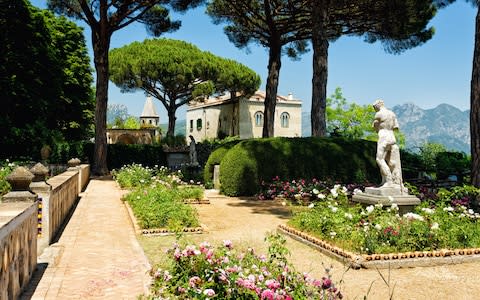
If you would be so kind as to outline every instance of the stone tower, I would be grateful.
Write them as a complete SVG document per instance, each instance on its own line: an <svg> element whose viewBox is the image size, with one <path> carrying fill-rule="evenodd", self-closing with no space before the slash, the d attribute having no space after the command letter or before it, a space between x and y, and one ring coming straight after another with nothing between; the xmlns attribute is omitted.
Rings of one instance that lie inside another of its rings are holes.
<svg viewBox="0 0 480 300"><path fill-rule="evenodd" d="M152 96L147 96L144 106L143 111L140 117L140 124L141 128L155 128L155 136L158 136L159 116L157 113L151 97Z"/></svg>

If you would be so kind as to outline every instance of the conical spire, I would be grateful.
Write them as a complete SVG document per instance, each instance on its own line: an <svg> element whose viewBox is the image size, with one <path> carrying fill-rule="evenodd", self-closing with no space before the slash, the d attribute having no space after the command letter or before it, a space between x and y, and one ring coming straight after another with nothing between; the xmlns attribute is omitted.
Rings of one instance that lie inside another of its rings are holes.
<svg viewBox="0 0 480 300"><path fill-rule="evenodd" d="M157 113L151 97L152 96L147 96L144 106L143 111L141 115L141 117L146 118L158 118L159 116Z"/></svg>

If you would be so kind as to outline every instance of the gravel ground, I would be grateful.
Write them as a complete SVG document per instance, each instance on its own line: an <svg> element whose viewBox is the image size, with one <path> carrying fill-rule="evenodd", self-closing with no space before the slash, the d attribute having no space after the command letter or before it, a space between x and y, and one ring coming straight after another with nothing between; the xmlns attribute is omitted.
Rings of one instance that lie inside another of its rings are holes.
<svg viewBox="0 0 480 300"><path fill-rule="evenodd" d="M363 269L357 270L347 269L340 263L305 245L287 237L287 246L291 253L290 260L299 272L307 272L318 278L324 276L324 267L331 267L334 280L341 289L346 299L410 299L480 299L480 263L469 263L431 267L424 267L375 270ZM291 214L288 208L284 207L279 203L268 201L256 201L246 198L233 198L220 196L210 189L206 194L212 204L196 206L202 225L206 229L206 233L191 238L198 241L207 240L211 242L219 242L226 239L258 249L257 251L266 251L264 240L266 233L276 230L278 225L286 222Z"/></svg>

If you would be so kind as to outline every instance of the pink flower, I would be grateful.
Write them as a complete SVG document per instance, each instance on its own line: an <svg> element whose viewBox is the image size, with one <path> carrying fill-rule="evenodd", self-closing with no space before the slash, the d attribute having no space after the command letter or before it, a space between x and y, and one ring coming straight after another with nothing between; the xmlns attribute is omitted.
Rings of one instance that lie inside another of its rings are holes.
<svg viewBox="0 0 480 300"><path fill-rule="evenodd" d="M265 281L265 285L270 289L274 290L279 288L280 287L280 283L274 279L269 279Z"/></svg>
<svg viewBox="0 0 480 300"><path fill-rule="evenodd" d="M224 240L223 243L226 248L231 249L232 247L232 241L230 240Z"/></svg>
<svg viewBox="0 0 480 300"><path fill-rule="evenodd" d="M322 278L322 289L328 289L332 286L332 282L331 279L327 278L323 277L325 278Z"/></svg>
<svg viewBox="0 0 480 300"><path fill-rule="evenodd" d="M190 278L189 281L189 285L192 287L196 287L197 284L201 283L201 279L197 276L194 276Z"/></svg>
<svg viewBox="0 0 480 300"><path fill-rule="evenodd" d="M211 297L215 295L215 291L212 289L205 289L203 292L203 294L209 297Z"/></svg>
<svg viewBox="0 0 480 300"><path fill-rule="evenodd" d="M273 291L269 289L265 289L261 294L261 299L264 299L273 300L275 295Z"/></svg>

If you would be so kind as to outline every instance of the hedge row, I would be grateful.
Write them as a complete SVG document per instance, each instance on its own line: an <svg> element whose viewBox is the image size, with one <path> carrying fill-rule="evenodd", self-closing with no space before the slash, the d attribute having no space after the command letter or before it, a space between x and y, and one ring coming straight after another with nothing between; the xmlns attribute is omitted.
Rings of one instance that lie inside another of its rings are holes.
<svg viewBox="0 0 480 300"><path fill-rule="evenodd" d="M378 182L381 178L375 161L376 143L362 140L347 140L340 138L310 138L276 138L244 140L233 147L224 154L225 149L218 149L212 154L219 157L211 159L218 161L221 156L220 173L221 188L223 193L231 196L252 195L258 192L262 181L270 182L275 176L279 176L282 180L291 180L300 178L326 180L348 183L359 182ZM211 168L205 167L206 172Z"/></svg>
<svg viewBox="0 0 480 300"><path fill-rule="evenodd" d="M135 144L131 145L115 144L107 144L107 165L110 170L121 168L122 166L134 163L141 164L144 166L148 166L152 167L156 165L161 166L166 166L167 164L166 155L161 145L151 145ZM88 161L93 162L94 143L90 143L85 146L85 152L88 157Z"/></svg>

